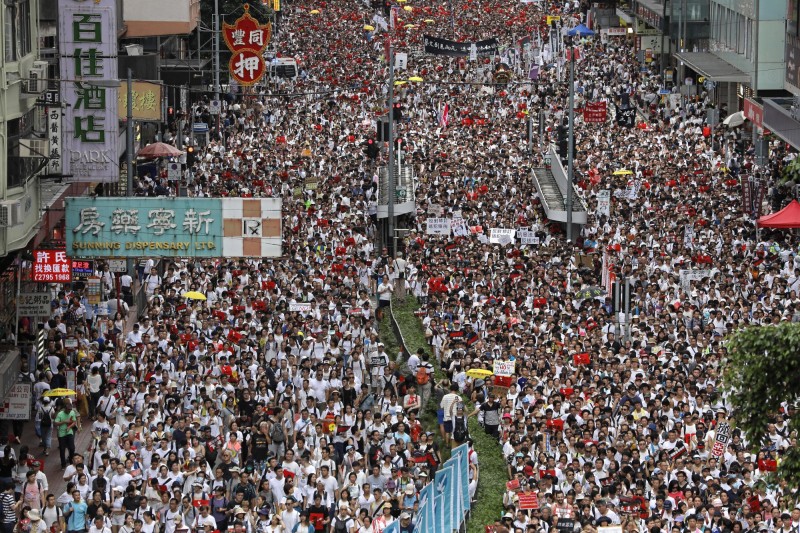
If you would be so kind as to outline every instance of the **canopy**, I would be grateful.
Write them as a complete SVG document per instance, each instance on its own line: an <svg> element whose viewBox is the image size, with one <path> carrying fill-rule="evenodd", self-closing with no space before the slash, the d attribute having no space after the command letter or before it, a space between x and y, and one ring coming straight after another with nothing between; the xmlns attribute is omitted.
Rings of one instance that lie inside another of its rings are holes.
<svg viewBox="0 0 800 533"><path fill-rule="evenodd" d="M781 228L785 229L800 228L800 203L796 200L792 200L792 202L778 212L763 216L758 219L757 223L759 227L770 228Z"/></svg>
<svg viewBox="0 0 800 533"><path fill-rule="evenodd" d="M184 153L173 146L160 142L156 142L141 149L138 153L138 157L176 157Z"/></svg>
<svg viewBox="0 0 800 533"><path fill-rule="evenodd" d="M581 36L592 36L596 33L583 24L581 24L568 31L568 36L574 36L576 35Z"/></svg>

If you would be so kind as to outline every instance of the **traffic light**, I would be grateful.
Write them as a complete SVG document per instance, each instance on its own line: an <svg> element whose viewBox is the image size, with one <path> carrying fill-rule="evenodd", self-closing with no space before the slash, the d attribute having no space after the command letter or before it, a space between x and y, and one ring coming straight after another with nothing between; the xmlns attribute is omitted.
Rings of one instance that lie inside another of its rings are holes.
<svg viewBox="0 0 800 533"><path fill-rule="evenodd" d="M377 159L379 152L379 148L377 143L372 139L366 140L365 152L368 158L373 160Z"/></svg>
<svg viewBox="0 0 800 533"><path fill-rule="evenodd" d="M390 16L391 10L392 5L390 0L383 0L383 11L385 16L388 17Z"/></svg>
<svg viewBox="0 0 800 533"><path fill-rule="evenodd" d="M387 117L382 117L377 121L376 132L376 137L378 141L389 141L389 125Z"/></svg>
<svg viewBox="0 0 800 533"><path fill-rule="evenodd" d="M402 119L402 105L399 103L395 103L392 110L393 116L393 120L396 121L401 121Z"/></svg>
<svg viewBox="0 0 800 533"><path fill-rule="evenodd" d="M188 167L192 167L194 165L196 158L195 147L193 146L188 146L186 152L186 162Z"/></svg>
<svg viewBox="0 0 800 533"><path fill-rule="evenodd" d="M568 156L568 132L567 127L563 125L559 125L557 128L557 150L559 155L562 159L566 159Z"/></svg>
<svg viewBox="0 0 800 533"><path fill-rule="evenodd" d="M169 106L167 112L168 110L168 115L169 117L173 117L174 115L174 108L171 106Z"/></svg>

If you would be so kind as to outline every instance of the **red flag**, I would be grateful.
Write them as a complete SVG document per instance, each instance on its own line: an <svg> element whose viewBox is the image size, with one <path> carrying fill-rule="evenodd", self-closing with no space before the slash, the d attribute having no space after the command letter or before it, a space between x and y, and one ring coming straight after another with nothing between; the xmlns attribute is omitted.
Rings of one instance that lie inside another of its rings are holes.
<svg viewBox="0 0 800 533"><path fill-rule="evenodd" d="M573 358L574 364L579 365L588 365L590 362L590 357L587 351L580 353L574 354Z"/></svg>

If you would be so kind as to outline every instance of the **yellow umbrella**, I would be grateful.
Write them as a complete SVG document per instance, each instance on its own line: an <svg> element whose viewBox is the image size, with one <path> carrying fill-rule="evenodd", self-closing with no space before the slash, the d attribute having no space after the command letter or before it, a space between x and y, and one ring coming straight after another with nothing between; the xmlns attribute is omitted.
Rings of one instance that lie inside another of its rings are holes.
<svg viewBox="0 0 800 533"><path fill-rule="evenodd" d="M374 31L375 28L373 26L369 25L364 25L363 29L366 31Z"/></svg>
<svg viewBox="0 0 800 533"><path fill-rule="evenodd" d="M398 3L402 3L401 4L406 2L408 0L397 0Z"/></svg>
<svg viewBox="0 0 800 533"><path fill-rule="evenodd" d="M423 78L422 78L418 76L411 76L413 77L409 77L408 81L415 82L422 82L424 81Z"/></svg>
<svg viewBox="0 0 800 533"><path fill-rule="evenodd" d="M398 80L394 82L395 87L396 86L399 86L407 84L407 81L402 80Z"/></svg>
<svg viewBox="0 0 800 533"><path fill-rule="evenodd" d="M469 377L477 379L484 379L488 377L493 375L492 371L485 369L472 369L466 372L466 374Z"/></svg>
<svg viewBox="0 0 800 533"><path fill-rule="evenodd" d="M413 7L409 6L404 6L404 8L402 8L406 11L410 11L409 12L413 11Z"/></svg>
<svg viewBox="0 0 800 533"><path fill-rule="evenodd" d="M416 26L413 24L406 24L404 27L407 29L415 28Z"/></svg>
<svg viewBox="0 0 800 533"><path fill-rule="evenodd" d="M433 23L436 21L433 19L425 19L424 22L427 23Z"/></svg>
<svg viewBox="0 0 800 533"><path fill-rule="evenodd" d="M76 392L74 390L65 388L55 388L57 389L52 389L45 392L42 396L51 397L59 397L76 395Z"/></svg>
<svg viewBox="0 0 800 533"><path fill-rule="evenodd" d="M309 13L313 15L316 15L320 13L320 11L316 9L312 10Z"/></svg>
<svg viewBox="0 0 800 533"><path fill-rule="evenodd" d="M618 176L631 175L634 173L630 170L625 169L621 169L616 171L615 172L614 170L613 175Z"/></svg>
<svg viewBox="0 0 800 533"><path fill-rule="evenodd" d="M203 294L199 292L195 291L189 291L185 293L184 292L183 297L186 298L194 300L207 300L206 296Z"/></svg>

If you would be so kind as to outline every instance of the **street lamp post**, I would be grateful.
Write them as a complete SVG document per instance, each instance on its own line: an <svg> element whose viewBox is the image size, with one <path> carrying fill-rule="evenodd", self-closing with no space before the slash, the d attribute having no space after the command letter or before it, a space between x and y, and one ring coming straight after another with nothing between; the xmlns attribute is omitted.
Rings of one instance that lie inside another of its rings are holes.
<svg viewBox="0 0 800 533"><path fill-rule="evenodd" d="M219 0L214 0L214 50L214 87L215 101L219 101L220 91L220 33Z"/></svg>
<svg viewBox="0 0 800 533"><path fill-rule="evenodd" d="M388 51L389 84L388 107L388 138L389 144L388 151L387 174L387 189L388 196L387 207L388 229L388 239L391 244L393 241L395 222L394 217L395 188L394 171L394 125L393 117L394 97L394 57L393 46L390 37ZM392 250L393 255L396 250Z"/></svg>
<svg viewBox="0 0 800 533"><path fill-rule="evenodd" d="M573 161L574 157L574 89L575 51L573 39L570 38L569 44L570 58L569 56L570 74L569 97L569 115L568 146L567 150L568 156L567 183L566 194L567 228L567 241L572 243L573 235L573 230L572 226L573 216L573 179L574 165Z"/></svg>

